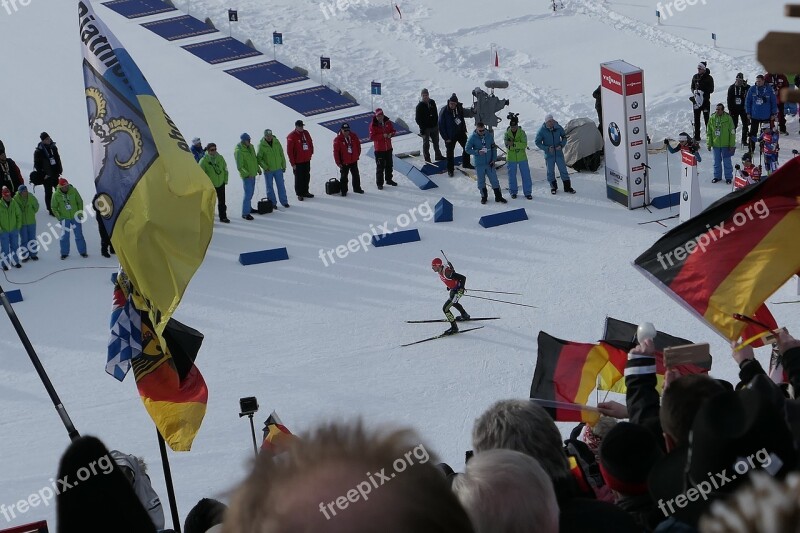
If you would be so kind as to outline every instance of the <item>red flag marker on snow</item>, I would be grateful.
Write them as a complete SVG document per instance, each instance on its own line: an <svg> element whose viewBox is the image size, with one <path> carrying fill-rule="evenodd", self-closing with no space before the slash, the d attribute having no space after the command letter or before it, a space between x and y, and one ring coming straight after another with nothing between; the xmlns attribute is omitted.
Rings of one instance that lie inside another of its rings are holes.
<svg viewBox="0 0 800 533"><path fill-rule="evenodd" d="M497 51L495 51L495 57L494 66L498 68L499 68L499 56Z"/></svg>

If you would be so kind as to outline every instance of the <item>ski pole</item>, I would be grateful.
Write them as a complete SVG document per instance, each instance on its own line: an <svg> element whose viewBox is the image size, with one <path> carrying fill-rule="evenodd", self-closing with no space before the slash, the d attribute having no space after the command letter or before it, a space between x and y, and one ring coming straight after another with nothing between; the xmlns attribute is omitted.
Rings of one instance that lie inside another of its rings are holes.
<svg viewBox="0 0 800 533"><path fill-rule="evenodd" d="M501 300L490 298L466 294L464 296L491 301L513 305L521 306L526 307L538 309L538 307L530 305L517 303Z"/></svg>
<svg viewBox="0 0 800 533"><path fill-rule="evenodd" d="M521 293L509 292L497 291L485 290L469 289L465 289L465 292L471 292L492 293L499 294L514 295L518 295L522 296L522 294Z"/></svg>

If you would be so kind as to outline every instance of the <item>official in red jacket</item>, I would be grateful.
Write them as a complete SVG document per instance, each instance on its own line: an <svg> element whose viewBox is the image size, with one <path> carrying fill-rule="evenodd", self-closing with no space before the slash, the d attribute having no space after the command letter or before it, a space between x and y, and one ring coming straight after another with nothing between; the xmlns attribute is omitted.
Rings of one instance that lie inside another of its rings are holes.
<svg viewBox="0 0 800 533"><path fill-rule="evenodd" d="M384 115L382 109L378 107L375 111L373 119L369 127L369 136L374 145L376 165L376 182L378 190L382 190L384 182L388 185L395 186L398 184L392 180L393 170L393 166L392 153L393 151L391 139L396 133L393 123Z"/></svg>
<svg viewBox="0 0 800 533"><path fill-rule="evenodd" d="M334 140L333 145L333 150L334 160L337 166L340 170L340 182L341 196L346 196L348 189L348 173L351 173L352 177L353 191L359 194L364 193L360 183L360 176L358 166L361 150L361 144L357 134L351 132L349 123L344 123Z"/></svg>
<svg viewBox="0 0 800 533"><path fill-rule="evenodd" d="M310 176L310 162L312 158L314 149L313 142L309 132L304 130L304 124L302 120L297 120L295 124L295 128L287 137L286 149L291 167L293 171L295 182L295 190L298 200L302 201L306 198L314 198L314 195L309 192Z"/></svg>

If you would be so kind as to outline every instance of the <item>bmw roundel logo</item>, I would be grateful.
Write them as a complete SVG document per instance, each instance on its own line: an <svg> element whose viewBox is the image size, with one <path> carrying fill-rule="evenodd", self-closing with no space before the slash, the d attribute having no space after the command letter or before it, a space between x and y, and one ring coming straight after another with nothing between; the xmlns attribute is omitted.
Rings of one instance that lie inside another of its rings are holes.
<svg viewBox="0 0 800 533"><path fill-rule="evenodd" d="M632 102L631 106L633 109L637 109L639 105L637 101L633 101L635 102Z"/></svg>
<svg viewBox="0 0 800 533"><path fill-rule="evenodd" d="M635 180L635 184L638 185L640 185L642 183L642 179L641 177L637 177Z"/></svg>
<svg viewBox="0 0 800 533"><path fill-rule="evenodd" d="M608 132L609 138L611 142L614 146L619 146L621 142L622 138L620 129L615 122L611 122L608 127Z"/></svg>
<svg viewBox="0 0 800 533"><path fill-rule="evenodd" d="M640 131L640 128L638 127L634 127L632 131L634 135L638 135Z"/></svg>
<svg viewBox="0 0 800 533"><path fill-rule="evenodd" d="M641 158L641 154L640 152L636 152L634 155L634 159L639 160Z"/></svg>
<svg viewBox="0 0 800 533"><path fill-rule="evenodd" d="M682 197L684 201L688 201L688 196L689 198L688 192L684 191Z"/></svg>

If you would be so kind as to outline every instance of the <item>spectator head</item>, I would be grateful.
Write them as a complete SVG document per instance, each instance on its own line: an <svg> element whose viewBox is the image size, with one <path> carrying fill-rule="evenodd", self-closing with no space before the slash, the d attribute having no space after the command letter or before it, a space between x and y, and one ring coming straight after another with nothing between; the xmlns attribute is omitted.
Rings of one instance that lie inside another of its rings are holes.
<svg viewBox="0 0 800 533"><path fill-rule="evenodd" d="M384 114L382 108L377 108L374 113L375 117L380 120L383 120L384 116Z"/></svg>
<svg viewBox="0 0 800 533"><path fill-rule="evenodd" d="M421 91L421 97L423 101L427 102L429 99L429 92L427 88L423 88Z"/></svg>
<svg viewBox="0 0 800 533"><path fill-rule="evenodd" d="M516 130L519 125L519 121L518 116L514 115L510 120L510 127L516 131Z"/></svg>
<svg viewBox="0 0 800 533"><path fill-rule="evenodd" d="M301 120L297 120L295 123L295 127L296 131L302 131L304 127L304 122Z"/></svg>
<svg viewBox="0 0 800 533"><path fill-rule="evenodd" d="M716 114L719 116L723 115L725 111L725 107L723 103L718 103L716 106Z"/></svg>
<svg viewBox="0 0 800 533"><path fill-rule="evenodd" d="M23 184L24 185L20 185L17 190L23 197L27 196L28 192L27 186Z"/></svg>
<svg viewBox="0 0 800 533"><path fill-rule="evenodd" d="M214 142L210 143L206 146L206 151L210 153L215 154L217 151L217 146Z"/></svg>
<svg viewBox="0 0 800 533"><path fill-rule="evenodd" d="M467 464L465 473L456 477L453 483L453 489L470 517L476 533L520 533L534 530L538 533L557 533L559 529L559 509L552 482L546 473L535 459L520 452L511 450L495 449L476 454Z"/></svg>
<svg viewBox="0 0 800 533"><path fill-rule="evenodd" d="M200 138L199 137L195 137L192 141L193 146L202 147L202 143Z"/></svg>
<svg viewBox="0 0 800 533"><path fill-rule="evenodd" d="M485 132L485 124L482 122L478 122L476 125L476 131L481 135L483 135Z"/></svg>
<svg viewBox="0 0 800 533"><path fill-rule="evenodd" d="M679 377L669 385L663 393L659 416L666 444L668 451L688 443L688 438L695 417L701 406L707 399L724 392L724 388L713 379L704 374L693 374Z"/></svg>
<svg viewBox="0 0 800 533"><path fill-rule="evenodd" d="M343 123L341 127L341 131L346 134L350 132L350 127L349 123L345 122L346 123Z"/></svg>
<svg viewBox="0 0 800 533"><path fill-rule="evenodd" d="M203 498L191 509L186 518L183 530L184 533L207 533L212 527L223 523L224 515L227 509L226 505L216 499Z"/></svg>
<svg viewBox="0 0 800 533"><path fill-rule="evenodd" d="M7 157L5 152L3 148L1 151L0 149L0 160L5 160Z"/></svg>
<svg viewBox="0 0 800 533"><path fill-rule="evenodd" d="M599 466L607 485L613 490L620 494L628 496L634 496L647 493L647 478L654 465L661 458L662 453L656 438L650 431L642 426L626 422L620 422L613 427L604 438L600 446L600 455Z"/></svg>
<svg viewBox="0 0 800 533"><path fill-rule="evenodd" d="M448 100L448 104L451 109L457 108L456 107L459 102L457 95L454 93L452 93Z"/></svg>
<svg viewBox="0 0 800 533"><path fill-rule="evenodd" d="M493 449L509 449L521 452L536 459L545 471L554 482L571 476L568 460L564 452L561 435L553 420L544 408L529 400L515 399L500 401L494 404L476 420L473 430L473 445L476 455L481 452Z"/></svg>
<svg viewBox="0 0 800 533"><path fill-rule="evenodd" d="M468 518L441 472L433 464L432 458L411 431L369 432L359 423L352 425L332 424L318 428L310 435L294 440L287 452L274 460L265 454L260 455L252 472L234 494L223 528L223 533L292 533L300 531L324 531L328 533L365 533L369 532L398 533L412 531L473 532Z"/></svg>
<svg viewBox="0 0 800 533"><path fill-rule="evenodd" d="M240 138L241 142L246 144L250 143L251 139L250 135L247 133L242 133L240 136Z"/></svg>
<svg viewBox="0 0 800 533"><path fill-rule="evenodd" d="M756 85L759 86L763 86L765 81L764 75L760 74L756 76Z"/></svg>
<svg viewBox="0 0 800 533"><path fill-rule="evenodd" d="M268 140L271 140L273 136L273 133L271 129L265 129L264 134L264 138Z"/></svg>
<svg viewBox="0 0 800 533"><path fill-rule="evenodd" d="M12 195L10 190L7 186L3 186L0 194L1 194L3 199L9 201L10 201Z"/></svg>
<svg viewBox="0 0 800 533"><path fill-rule="evenodd" d="M47 132L42 132L40 135L40 140L45 144L50 144L52 140Z"/></svg>
<svg viewBox="0 0 800 533"><path fill-rule="evenodd" d="M57 533L67 533L77 531L112 531L122 533L155 533L156 529L147 512L140 502L133 488L111 458L108 449L95 437L81 437L70 444L61 459L58 472L58 479L67 481L71 480L69 490L60 490L56 497Z"/></svg>
<svg viewBox="0 0 800 533"><path fill-rule="evenodd" d="M697 68L698 72L702 74L703 73L707 70L707 62L705 61L700 61L702 62L698 63Z"/></svg>
<svg viewBox="0 0 800 533"><path fill-rule="evenodd" d="M67 191L69 187L69 183L67 179L62 177L58 179L58 186L63 192Z"/></svg>
<svg viewBox="0 0 800 533"><path fill-rule="evenodd" d="M743 85L744 81L744 77L743 73L739 72L740 73L737 73L735 80L736 85L739 86Z"/></svg>

